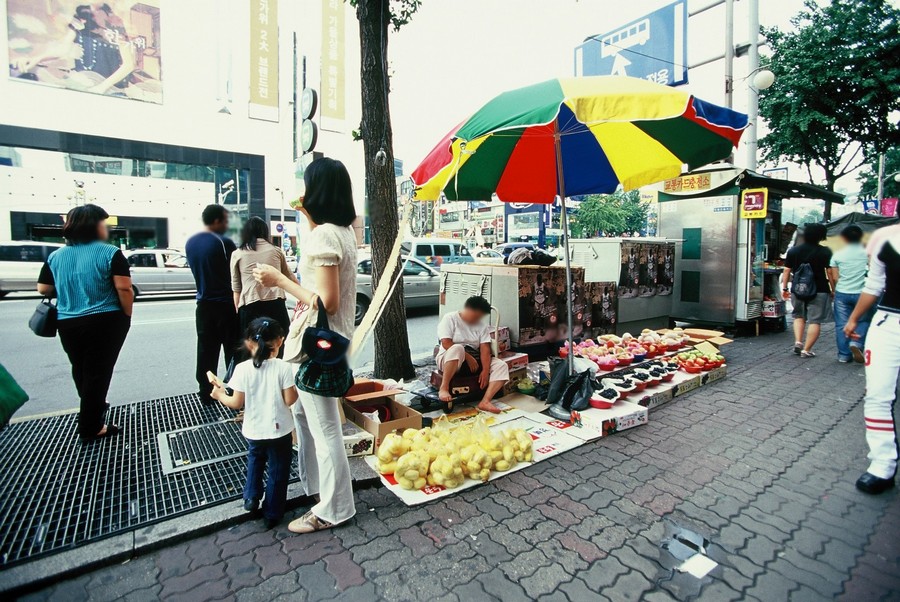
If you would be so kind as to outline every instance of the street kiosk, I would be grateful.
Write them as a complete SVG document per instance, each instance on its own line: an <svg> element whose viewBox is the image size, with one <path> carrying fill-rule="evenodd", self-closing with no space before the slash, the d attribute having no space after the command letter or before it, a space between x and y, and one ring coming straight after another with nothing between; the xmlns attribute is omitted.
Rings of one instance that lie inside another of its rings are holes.
<svg viewBox="0 0 900 602"><path fill-rule="evenodd" d="M785 308L780 287L781 263L798 225L782 222L782 202L793 198L816 199L842 203L844 196L810 184L768 177L752 171L729 166L691 172L654 186L658 193L658 236L676 241L677 266L671 313L672 320L721 326L749 326L755 331L761 320L773 320L783 328Z"/></svg>

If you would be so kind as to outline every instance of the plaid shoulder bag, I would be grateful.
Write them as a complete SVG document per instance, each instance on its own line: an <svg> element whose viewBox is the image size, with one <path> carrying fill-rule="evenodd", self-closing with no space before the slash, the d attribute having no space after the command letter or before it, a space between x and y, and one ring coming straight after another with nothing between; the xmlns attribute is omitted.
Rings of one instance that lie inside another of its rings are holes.
<svg viewBox="0 0 900 602"><path fill-rule="evenodd" d="M319 298L316 324L307 326L302 337L302 349L308 358L300 364L295 379L296 386L302 391L325 397L341 397L350 389L354 381L352 372L348 365L347 354L350 343L349 339L334 331L330 330L326 312L321 300Z"/></svg>

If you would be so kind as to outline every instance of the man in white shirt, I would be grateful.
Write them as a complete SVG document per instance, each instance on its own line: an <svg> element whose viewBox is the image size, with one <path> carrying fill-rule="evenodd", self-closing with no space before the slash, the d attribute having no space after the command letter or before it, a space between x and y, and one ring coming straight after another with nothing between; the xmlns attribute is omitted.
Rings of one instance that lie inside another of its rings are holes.
<svg viewBox="0 0 900 602"><path fill-rule="evenodd" d="M484 317L490 314L491 308L490 303L481 296L473 296L468 299L461 311L448 313L441 320L438 327L440 347L436 360L438 369L442 371L442 381L439 391L439 398L445 402L451 401L450 382L460 370L468 370L471 374L479 374L479 387L484 391L484 395L477 407L481 410L493 413L499 413L500 409L492 403L492 399L509 379L509 369L505 362L492 356L489 326L483 323Z"/></svg>

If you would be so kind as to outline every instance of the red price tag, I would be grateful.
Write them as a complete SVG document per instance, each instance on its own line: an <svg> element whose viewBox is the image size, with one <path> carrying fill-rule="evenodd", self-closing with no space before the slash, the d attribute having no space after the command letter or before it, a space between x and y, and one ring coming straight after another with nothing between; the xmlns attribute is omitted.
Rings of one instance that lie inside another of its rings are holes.
<svg viewBox="0 0 900 602"><path fill-rule="evenodd" d="M571 424L567 422L559 421L552 421L547 423L548 425L556 428L561 429L567 428L571 426Z"/></svg>
<svg viewBox="0 0 900 602"><path fill-rule="evenodd" d="M546 454L556 450L556 446L554 445L547 445L537 449L536 452L542 454Z"/></svg>
<svg viewBox="0 0 900 602"><path fill-rule="evenodd" d="M445 487L437 485L439 486L428 486L424 487L421 491L427 495L435 494L444 491Z"/></svg>

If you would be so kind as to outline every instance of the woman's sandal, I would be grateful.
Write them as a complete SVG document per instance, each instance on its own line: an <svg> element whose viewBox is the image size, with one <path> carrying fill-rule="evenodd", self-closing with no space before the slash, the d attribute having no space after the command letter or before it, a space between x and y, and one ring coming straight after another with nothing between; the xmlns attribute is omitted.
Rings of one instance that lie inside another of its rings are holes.
<svg viewBox="0 0 900 602"><path fill-rule="evenodd" d="M121 432L121 428L115 425L111 424L106 424L106 430L102 434L98 434L92 437L83 437L82 439L84 443L93 442L102 439L112 437L117 435Z"/></svg>
<svg viewBox="0 0 900 602"><path fill-rule="evenodd" d="M329 529L336 525L318 518L314 515L312 511L309 511L301 517L290 522L288 526L288 530L294 533L303 534Z"/></svg>

